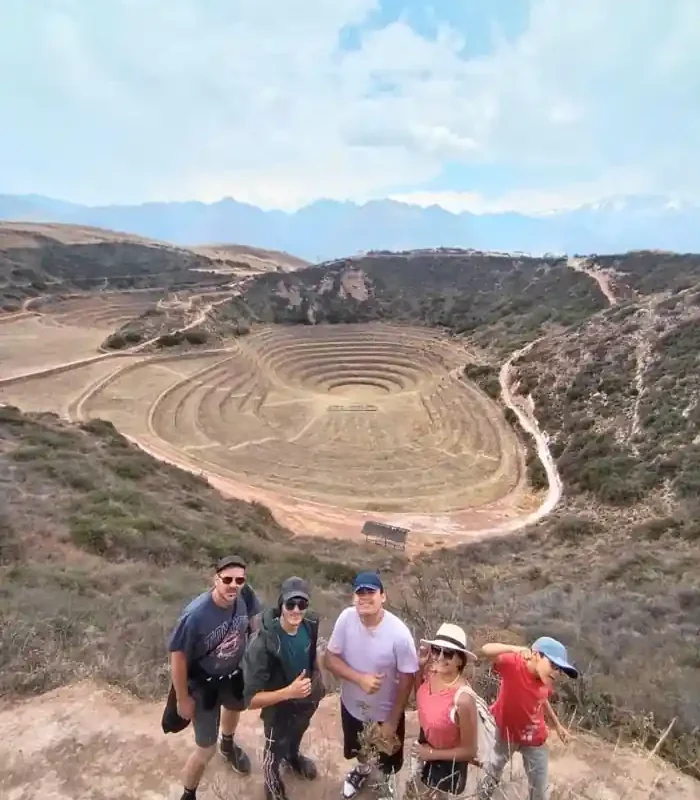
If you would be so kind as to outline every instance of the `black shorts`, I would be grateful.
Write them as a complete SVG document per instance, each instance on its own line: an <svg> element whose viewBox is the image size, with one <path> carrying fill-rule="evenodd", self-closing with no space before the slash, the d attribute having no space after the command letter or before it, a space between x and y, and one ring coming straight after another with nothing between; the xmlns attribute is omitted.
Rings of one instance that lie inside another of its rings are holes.
<svg viewBox="0 0 700 800"><path fill-rule="evenodd" d="M360 750L360 738L365 722L357 719L349 712L341 702L341 716L344 744L344 758L349 759L356 758ZM378 765L381 771L386 774L399 772L403 766L404 756L405 728L405 714L402 714L396 732L401 744L400 748L392 755L380 753L378 759Z"/></svg>
<svg viewBox="0 0 700 800"><path fill-rule="evenodd" d="M217 741L219 732L220 712L222 707L232 711L242 711L245 707L242 694L242 681L222 681L219 685L218 681L198 685L194 684L190 686L191 694L195 701L195 712L193 722L195 737L195 743L200 747L207 748L215 745Z"/></svg>

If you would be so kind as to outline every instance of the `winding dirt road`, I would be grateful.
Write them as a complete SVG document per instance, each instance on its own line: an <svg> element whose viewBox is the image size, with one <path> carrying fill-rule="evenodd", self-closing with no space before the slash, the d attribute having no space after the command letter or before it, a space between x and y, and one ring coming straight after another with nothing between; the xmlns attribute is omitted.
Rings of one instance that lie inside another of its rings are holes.
<svg viewBox="0 0 700 800"><path fill-rule="evenodd" d="M502 366L499 373L499 380L504 404L515 413L522 428L534 438L538 456L546 472L548 480L548 487L544 500L538 509L519 521L519 527L524 527L538 521L551 513L558 504L561 498L563 490L563 485L545 435L540 429L533 411L518 402L513 392L511 375L514 362L522 356L526 355L540 339L536 339L524 347L514 352ZM530 395L528 402L534 406Z"/></svg>

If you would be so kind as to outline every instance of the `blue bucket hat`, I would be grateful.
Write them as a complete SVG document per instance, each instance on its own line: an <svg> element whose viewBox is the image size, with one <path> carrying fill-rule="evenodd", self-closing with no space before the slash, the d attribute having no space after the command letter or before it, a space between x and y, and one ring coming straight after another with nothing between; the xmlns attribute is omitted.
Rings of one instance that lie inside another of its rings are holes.
<svg viewBox="0 0 700 800"><path fill-rule="evenodd" d="M569 662L566 647L560 642L550 637L543 636L537 639L531 646L531 650L544 656L569 677L574 678L578 678L580 672Z"/></svg>

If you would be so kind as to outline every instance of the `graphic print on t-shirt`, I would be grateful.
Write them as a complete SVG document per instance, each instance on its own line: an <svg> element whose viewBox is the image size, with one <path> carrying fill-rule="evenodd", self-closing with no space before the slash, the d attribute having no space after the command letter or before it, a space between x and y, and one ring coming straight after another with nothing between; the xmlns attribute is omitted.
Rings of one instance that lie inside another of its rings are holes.
<svg viewBox="0 0 700 800"><path fill-rule="evenodd" d="M169 647L170 651L180 651L185 652L188 662L197 662L198 668L206 674L216 677L226 675L237 668L245 650L247 642L247 633L250 617L260 612L259 601L254 596L252 606L248 608L243 597L238 598L233 609L220 607L213 601L211 590L203 593L190 602L183 612L170 638Z"/></svg>
<svg viewBox="0 0 700 800"><path fill-rule="evenodd" d="M228 622L219 626L206 637L206 646L208 651L213 647L212 657L216 659L234 659L240 648L242 648L244 641L243 632L240 625L236 624L239 618L235 618L232 623ZM214 647L214 642L220 637L223 637L217 646ZM241 618L247 627L247 617Z"/></svg>

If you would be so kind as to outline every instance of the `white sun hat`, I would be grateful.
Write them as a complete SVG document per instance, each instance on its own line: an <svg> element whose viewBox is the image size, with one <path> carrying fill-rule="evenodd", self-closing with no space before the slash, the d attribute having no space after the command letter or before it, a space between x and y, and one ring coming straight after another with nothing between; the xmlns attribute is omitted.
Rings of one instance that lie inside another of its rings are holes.
<svg viewBox="0 0 700 800"><path fill-rule="evenodd" d="M464 654L471 659L476 660L477 656L468 649L467 637L465 631L458 625L451 623L443 623L439 628L433 640L421 639L421 643L437 647L441 647L447 650L453 650Z"/></svg>

